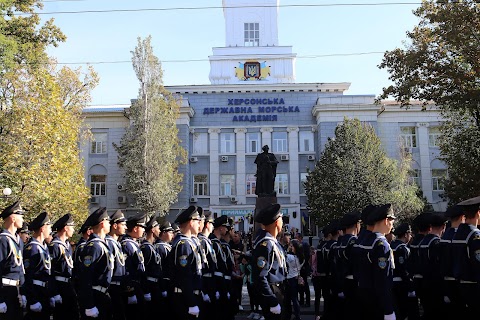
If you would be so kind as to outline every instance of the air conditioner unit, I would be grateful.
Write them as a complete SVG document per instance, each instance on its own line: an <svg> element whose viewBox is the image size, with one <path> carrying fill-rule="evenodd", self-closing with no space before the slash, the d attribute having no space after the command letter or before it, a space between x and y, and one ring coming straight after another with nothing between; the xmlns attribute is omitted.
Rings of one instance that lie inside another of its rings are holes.
<svg viewBox="0 0 480 320"><path fill-rule="evenodd" d="M190 162L192 162L193 163L198 161L198 157L190 157Z"/></svg>
<svg viewBox="0 0 480 320"><path fill-rule="evenodd" d="M228 156L221 156L221 161L224 162L228 162Z"/></svg>
<svg viewBox="0 0 480 320"><path fill-rule="evenodd" d="M118 203L127 203L127 197L125 196L119 196L117 200L118 200Z"/></svg>
<svg viewBox="0 0 480 320"><path fill-rule="evenodd" d="M315 159L315 155L308 155L308 160L310 161L314 161Z"/></svg>
<svg viewBox="0 0 480 320"><path fill-rule="evenodd" d="M236 203L237 202L237 198L234 196L230 196L230 200L232 203Z"/></svg>
<svg viewBox="0 0 480 320"><path fill-rule="evenodd" d="M120 191L125 191L126 189L124 185L120 184L117 185L117 190Z"/></svg>
<svg viewBox="0 0 480 320"><path fill-rule="evenodd" d="M288 161L289 159L289 155L288 155L284 154L286 155L281 155L280 158L282 161Z"/></svg>
<svg viewBox="0 0 480 320"><path fill-rule="evenodd" d="M90 203L98 203L99 200L98 197L94 197L94 196L90 198Z"/></svg>
<svg viewBox="0 0 480 320"><path fill-rule="evenodd" d="M198 201L197 197L191 197L190 199L190 203L196 203Z"/></svg>

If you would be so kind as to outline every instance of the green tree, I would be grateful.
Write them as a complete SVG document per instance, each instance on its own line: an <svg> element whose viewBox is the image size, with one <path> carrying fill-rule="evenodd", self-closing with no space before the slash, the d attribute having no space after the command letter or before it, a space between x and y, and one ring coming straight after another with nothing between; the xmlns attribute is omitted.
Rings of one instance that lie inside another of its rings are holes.
<svg viewBox="0 0 480 320"><path fill-rule="evenodd" d="M416 194L418 186L410 182L408 176L411 158L406 157L399 162L388 157L381 146L381 142L372 126L355 119L345 118L343 123L338 125L335 131L335 138L329 139L322 153L313 170L309 171L305 185L307 200L307 205L311 215L320 225L324 225L333 219L341 217L346 213L353 210L361 210L369 204L393 203L395 210L400 219L407 219L421 211L423 207L423 202Z"/></svg>
<svg viewBox="0 0 480 320"><path fill-rule="evenodd" d="M132 54L133 67L140 84L139 95L130 108L131 125L122 138L120 145L114 145L119 155L119 166L125 170L127 190L136 198L136 206L148 213L156 212L163 216L167 212L171 204L175 202L182 188L181 183L183 176L178 170L179 166L186 163L186 153L180 144L176 122L179 116L179 104L173 95L164 88L162 79L163 75L160 62L154 54L151 44L151 36L144 39L138 38L138 43Z"/></svg>

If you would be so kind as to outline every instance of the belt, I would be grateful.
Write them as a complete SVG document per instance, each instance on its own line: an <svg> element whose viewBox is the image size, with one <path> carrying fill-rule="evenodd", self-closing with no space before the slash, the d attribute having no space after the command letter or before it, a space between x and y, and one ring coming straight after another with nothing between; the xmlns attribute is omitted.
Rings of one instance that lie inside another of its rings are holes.
<svg viewBox="0 0 480 320"><path fill-rule="evenodd" d="M393 277L393 281L395 282L399 282L403 281L401 277Z"/></svg>
<svg viewBox="0 0 480 320"><path fill-rule="evenodd" d="M319 276L323 277L326 276L326 273L319 273Z"/></svg>
<svg viewBox="0 0 480 320"><path fill-rule="evenodd" d="M6 278L2 278L2 283L3 285L12 286L18 286L19 284L19 280L15 280Z"/></svg>
<svg viewBox="0 0 480 320"><path fill-rule="evenodd" d="M223 273L221 272L214 272L214 275L217 276L223 277Z"/></svg>
<svg viewBox="0 0 480 320"><path fill-rule="evenodd" d="M175 287L174 290L175 293L181 293L183 292L182 289ZM193 292L195 295L199 295L200 294L200 290L193 290Z"/></svg>
<svg viewBox="0 0 480 320"><path fill-rule="evenodd" d="M224 275L226 276L223 277L227 280L231 280L231 276Z"/></svg>
<svg viewBox="0 0 480 320"><path fill-rule="evenodd" d="M116 285L121 285L121 281L111 281L112 282L109 284L113 285L111 284Z"/></svg>
<svg viewBox="0 0 480 320"><path fill-rule="evenodd" d="M100 286L94 286L91 288L100 292L105 293L107 292L108 288Z"/></svg>
<svg viewBox="0 0 480 320"><path fill-rule="evenodd" d="M478 283L474 281L460 280L460 283L465 284L476 284Z"/></svg>
<svg viewBox="0 0 480 320"><path fill-rule="evenodd" d="M70 278L59 276L55 276L55 279L58 281L69 283L70 282Z"/></svg>
<svg viewBox="0 0 480 320"><path fill-rule="evenodd" d="M423 275L417 274L416 274L412 277L418 279L423 279Z"/></svg>
<svg viewBox="0 0 480 320"><path fill-rule="evenodd" d="M157 283L155 282L158 282L158 278L150 277L146 277L147 280Z"/></svg>
<svg viewBox="0 0 480 320"><path fill-rule="evenodd" d="M49 284L48 283L43 281L37 280L33 280L33 282L32 280L33 284L38 286L45 287Z"/></svg>
<svg viewBox="0 0 480 320"><path fill-rule="evenodd" d="M353 278L354 280L353 275L349 275L345 276L346 279L350 279L353 280Z"/></svg>
<svg viewBox="0 0 480 320"><path fill-rule="evenodd" d="M449 281L453 281L457 280L453 277L446 276L445 275L444 280Z"/></svg>
<svg viewBox="0 0 480 320"><path fill-rule="evenodd" d="M205 273L207 274L203 274L203 277L212 277L212 273Z"/></svg>
<svg viewBox="0 0 480 320"><path fill-rule="evenodd" d="M163 280L166 280L170 281L170 278L163 278Z"/></svg>

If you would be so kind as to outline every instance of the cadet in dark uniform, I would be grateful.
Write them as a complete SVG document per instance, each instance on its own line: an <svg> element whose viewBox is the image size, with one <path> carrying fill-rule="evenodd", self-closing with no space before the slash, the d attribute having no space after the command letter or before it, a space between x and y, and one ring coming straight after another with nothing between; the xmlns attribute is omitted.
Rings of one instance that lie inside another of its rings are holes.
<svg viewBox="0 0 480 320"><path fill-rule="evenodd" d="M125 320L125 301L124 297L125 287L124 280L126 272L125 263L125 257L122 250L121 245L118 239L125 234L126 228L126 218L121 210L118 210L110 216L110 232L106 235L105 239L110 251L114 257L114 265L113 274L109 289L109 293L111 298L113 308L112 309L112 316L113 320Z"/></svg>
<svg viewBox="0 0 480 320"><path fill-rule="evenodd" d="M137 239L143 237L146 226L146 213L140 213L127 219L127 234L122 237L121 243L123 252L126 257L125 265L126 269L125 281L127 290L126 309L126 319L131 320L143 318L144 304L144 293L142 288L142 284L145 279L145 272L144 257Z"/></svg>
<svg viewBox="0 0 480 320"><path fill-rule="evenodd" d="M25 222L24 222L19 230L17 230L17 232L25 245L29 241L31 236L31 232L29 229L29 224Z"/></svg>
<svg viewBox="0 0 480 320"><path fill-rule="evenodd" d="M192 235L198 232L201 217L197 210L197 206L191 206L180 213L174 222L179 225L180 233L176 235L172 242L172 249L167 258L169 263L170 278L173 289L173 294L172 299L173 305L174 319L178 320L191 319L195 319L199 316L202 297L201 292L202 260L197 244L191 239Z"/></svg>
<svg viewBox="0 0 480 320"><path fill-rule="evenodd" d="M253 257L254 266L252 272L254 287L259 293L260 304L262 308L263 314L266 320L275 319L281 319L282 309L284 297L284 288L283 283L286 277L286 261L283 249L276 239L283 226L283 222L280 204L272 204L259 211L255 217L255 221L262 225L262 229L258 231L254 242Z"/></svg>
<svg viewBox="0 0 480 320"><path fill-rule="evenodd" d="M217 260L212 243L209 237L213 230L214 219L210 212L205 214L204 226L202 232L197 235L199 239L207 260L202 269L202 284L203 302L200 308L201 309L200 318L203 319L215 319L215 311L213 307L213 303L215 298L215 291L216 293L215 282L213 276L216 269Z"/></svg>
<svg viewBox="0 0 480 320"><path fill-rule="evenodd" d="M404 319L409 316L409 297L414 296L413 282L406 266L410 254L410 250L407 246L412 237L412 233L411 226L407 223L403 223L393 230L396 239L391 242L391 246L394 257L395 268L393 271L393 288L395 313L398 319Z"/></svg>
<svg viewBox="0 0 480 320"><path fill-rule="evenodd" d="M79 283L78 277L82 267L83 263L81 259L84 247L90 236L93 232L91 228L89 221L89 217L85 221L80 228L78 232L81 236L75 246L75 249L73 253L73 264L74 266L72 272L72 277L74 285L75 290L78 291L78 281Z"/></svg>
<svg viewBox="0 0 480 320"><path fill-rule="evenodd" d="M454 264L452 252L452 241L459 225L465 222L465 217L461 207L457 205L448 207L445 215L450 221L450 226L445 231L440 241L441 251L441 264L443 280L444 310L446 318L451 319L458 316L458 314L464 314L464 304L460 296L458 281L454 276L453 267Z"/></svg>
<svg viewBox="0 0 480 320"><path fill-rule="evenodd" d="M160 303L160 309L163 310L162 313L166 319L172 318L172 312L169 301L172 295L172 292L170 282L167 257L169 252L171 251L171 242L173 238L173 229L170 222L166 221L161 224L160 229L160 234L155 244L155 248L160 257L162 272L162 278L160 284L160 288L162 297Z"/></svg>
<svg viewBox="0 0 480 320"><path fill-rule="evenodd" d="M338 220L332 220L327 226L324 232L326 243L322 248L322 259L324 264L325 278L324 289L322 290L324 293L324 310L322 319L335 319L335 313L338 303L337 304L338 297L333 295L333 284L336 280L333 278L334 258L334 247L336 246L340 233L341 228Z"/></svg>
<svg viewBox="0 0 480 320"><path fill-rule="evenodd" d="M209 237L212 242L212 247L217 258L216 269L213 275L215 286L215 302L212 301L213 303L219 319L226 313L227 305L227 287L224 275L227 271L227 258L222 248L222 245L220 240L228 231L228 218L226 215L222 215L214 220L213 226L214 228L213 233L211 233Z"/></svg>
<svg viewBox="0 0 480 320"><path fill-rule="evenodd" d="M478 316L478 303L480 300L480 292L479 288L480 280L480 231L477 227L480 217L480 197L476 197L457 203L462 209L466 222L459 225L452 242L453 244L454 277L460 281L459 290L461 294L463 302L466 306L465 314L458 316L462 319L473 319Z"/></svg>
<svg viewBox="0 0 480 320"><path fill-rule="evenodd" d="M79 275L79 288L78 297L81 309L81 313L82 319L90 319L94 318L101 319L112 319L112 310L111 300L108 291L112 276L114 264L114 256L109 250L105 238L110 229L110 219L106 210L100 210L93 213L89 218L89 223L91 224L93 232L84 247L82 260L83 262L82 271Z"/></svg>
<svg viewBox="0 0 480 320"><path fill-rule="evenodd" d="M394 267L393 256L390 246L385 237L391 231L395 217L392 208L390 204L380 206L368 215L368 223L373 226L372 233L367 235L363 240L360 247L363 251L359 267L359 296L361 300L359 303L360 311L359 319L386 320L396 319L393 306L392 287L392 271Z"/></svg>
<svg viewBox="0 0 480 320"><path fill-rule="evenodd" d="M22 308L25 308L27 303L25 295L21 291L21 287L24 283L24 270L22 254L23 248L23 243L16 232L18 228L22 228L23 218L24 211L18 201L4 209L0 215L4 222L2 231L0 234L0 274L1 278L0 293L0 319L17 320L22 318L23 314Z"/></svg>
<svg viewBox="0 0 480 320"><path fill-rule="evenodd" d="M25 293L28 303L27 308L27 312L24 319L31 319L50 320L50 316L55 302L51 295L49 288L51 281L51 261L47 245L44 240L51 232L51 223L47 212L41 212L30 224L30 228L33 232L32 238L24 248L25 286Z"/></svg>
<svg viewBox="0 0 480 320"><path fill-rule="evenodd" d="M77 300L77 296L72 279L73 265L72 249L68 239L72 237L74 233L74 222L72 214L66 214L53 223L52 230L57 232L56 233L49 245L49 250L52 261L52 275L54 279L52 287L53 293L52 293L55 300L55 307L53 313L53 319L63 320L65 319L74 320L79 319L79 309Z"/></svg>
<svg viewBox="0 0 480 320"><path fill-rule="evenodd" d="M145 310L145 314L153 314L157 309L159 305L161 296L160 285L160 280L162 279L161 264L161 258L154 247L154 243L160 232L159 224L154 215L146 224L146 237L142 242L140 247L144 257L145 275L143 286L144 290Z"/></svg>

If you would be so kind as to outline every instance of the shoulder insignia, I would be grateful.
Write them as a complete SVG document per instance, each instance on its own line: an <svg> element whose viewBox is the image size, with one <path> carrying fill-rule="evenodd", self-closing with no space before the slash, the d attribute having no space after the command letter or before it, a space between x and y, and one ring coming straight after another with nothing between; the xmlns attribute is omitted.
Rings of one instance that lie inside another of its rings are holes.
<svg viewBox="0 0 480 320"><path fill-rule="evenodd" d="M384 246L384 245L383 241L377 241L377 246Z"/></svg>
<svg viewBox="0 0 480 320"><path fill-rule="evenodd" d="M25 248L27 250L32 250L32 245L30 245Z"/></svg>
<svg viewBox="0 0 480 320"><path fill-rule="evenodd" d="M264 268L266 264L266 260L265 257L261 256L259 258L258 256L257 263L257 267L261 269L263 269Z"/></svg>
<svg viewBox="0 0 480 320"><path fill-rule="evenodd" d="M399 264L403 264L405 261L404 257L399 257L398 260Z"/></svg>
<svg viewBox="0 0 480 320"><path fill-rule="evenodd" d="M183 255L178 258L178 259L180 266L185 267L187 264L187 255Z"/></svg>
<svg viewBox="0 0 480 320"><path fill-rule="evenodd" d="M89 246L93 246L95 244L92 242L87 245Z"/></svg>
<svg viewBox="0 0 480 320"><path fill-rule="evenodd" d="M263 241L261 244L261 246L267 246L268 244L268 242L267 241Z"/></svg>
<svg viewBox="0 0 480 320"><path fill-rule="evenodd" d="M29 267L30 261L28 260L30 259L27 259L23 261L24 266L27 270Z"/></svg>
<svg viewBox="0 0 480 320"><path fill-rule="evenodd" d="M92 256L85 256L83 260L84 265L87 267L89 267L91 265L92 261Z"/></svg>
<svg viewBox="0 0 480 320"><path fill-rule="evenodd" d="M480 262L480 250L476 250L475 253L475 257L478 262Z"/></svg>
<svg viewBox="0 0 480 320"><path fill-rule="evenodd" d="M383 257L382 257L378 259L378 264L379 268L384 269L386 268L387 264L387 259Z"/></svg>
<svg viewBox="0 0 480 320"><path fill-rule="evenodd" d="M472 240L479 240L480 238L480 234L476 234L473 238Z"/></svg>
<svg viewBox="0 0 480 320"><path fill-rule="evenodd" d="M180 245L185 244L185 240L181 240L177 243Z"/></svg>

